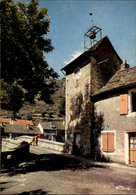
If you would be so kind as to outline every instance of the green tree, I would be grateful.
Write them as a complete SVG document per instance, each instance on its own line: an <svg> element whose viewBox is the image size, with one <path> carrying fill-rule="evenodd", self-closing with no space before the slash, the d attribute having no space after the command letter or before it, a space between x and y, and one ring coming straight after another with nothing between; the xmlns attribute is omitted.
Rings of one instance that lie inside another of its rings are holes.
<svg viewBox="0 0 136 195"><path fill-rule="evenodd" d="M39 100L43 100L47 103L51 103L51 95L53 91L54 82L47 83L45 78L57 78L58 74L50 67L45 59L45 53L51 52L54 48L51 44L51 40L47 38L47 34L49 31L50 19L47 14L48 9L46 7L42 8L39 8L38 0L33 0L29 3L20 2L16 3L12 0L6 1L2 0L0 4L1 31L2 36L1 37L2 56L1 63L2 63L1 70L1 77L6 84L12 87L13 93L17 95L18 91L24 96L21 99L20 108L22 104L22 100L34 103L34 99L37 94L39 94ZM5 102L1 101L1 105ZM15 102L11 101L11 104ZM2 84L1 88L4 86ZM13 105L12 109L14 109Z"/></svg>
<svg viewBox="0 0 136 195"><path fill-rule="evenodd" d="M33 120L33 118L31 114L29 114L26 116L26 120Z"/></svg>
<svg viewBox="0 0 136 195"><path fill-rule="evenodd" d="M60 101L59 111L59 115L61 115L65 116L65 97L63 97Z"/></svg>
<svg viewBox="0 0 136 195"><path fill-rule="evenodd" d="M53 112L49 112L48 115L49 113L49 118L52 118Z"/></svg>
<svg viewBox="0 0 136 195"><path fill-rule="evenodd" d="M23 94L22 90L19 86L15 85L11 85L3 81L5 80L1 79L0 82L1 89L0 92L0 99L2 103L1 106L1 108L13 111L13 115L14 114L19 110L23 103Z"/></svg>
<svg viewBox="0 0 136 195"><path fill-rule="evenodd" d="M46 112L44 112L46 111L42 112L42 114L41 114L43 118L44 119Z"/></svg>

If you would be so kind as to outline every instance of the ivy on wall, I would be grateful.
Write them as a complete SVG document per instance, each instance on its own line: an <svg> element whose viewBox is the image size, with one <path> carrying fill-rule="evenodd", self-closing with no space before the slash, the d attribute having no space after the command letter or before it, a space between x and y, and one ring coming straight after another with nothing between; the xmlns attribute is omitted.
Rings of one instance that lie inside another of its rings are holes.
<svg viewBox="0 0 136 195"><path fill-rule="evenodd" d="M72 120L78 117L79 117L80 114L82 110L83 97L81 93L79 94L75 97L71 98L71 107L70 108L72 112Z"/></svg>

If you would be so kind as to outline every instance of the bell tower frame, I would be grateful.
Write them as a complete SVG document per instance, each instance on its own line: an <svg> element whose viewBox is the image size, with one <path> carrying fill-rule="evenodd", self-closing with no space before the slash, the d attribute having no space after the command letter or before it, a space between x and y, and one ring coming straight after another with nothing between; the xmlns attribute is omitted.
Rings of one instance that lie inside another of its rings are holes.
<svg viewBox="0 0 136 195"><path fill-rule="evenodd" d="M94 26L88 30L84 35L84 51L88 50L89 49L93 46L94 46L94 44L98 42L98 41L102 39L102 29L98 28L100 27ZM98 37L99 35L99 39Z"/></svg>

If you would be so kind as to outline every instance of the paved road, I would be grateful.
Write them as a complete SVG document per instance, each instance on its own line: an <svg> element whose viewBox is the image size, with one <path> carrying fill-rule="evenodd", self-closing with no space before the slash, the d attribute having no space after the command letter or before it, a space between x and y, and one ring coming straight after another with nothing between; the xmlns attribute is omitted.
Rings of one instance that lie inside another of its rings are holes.
<svg viewBox="0 0 136 195"><path fill-rule="evenodd" d="M34 146L30 145L30 153L36 154L39 155L44 154L48 154L52 153L53 154L61 154L61 152L49 149L41 148L37 146Z"/></svg>
<svg viewBox="0 0 136 195"><path fill-rule="evenodd" d="M25 160L25 162L15 165L14 168L9 168L8 171L2 171L1 176L1 190L0 194L132 194L136 194L136 167L130 167L113 163L102 163L94 162L90 160L86 160L72 156L65 155L61 154L57 154L49 150L41 149L37 147L32 146L30 150L32 152Z"/></svg>

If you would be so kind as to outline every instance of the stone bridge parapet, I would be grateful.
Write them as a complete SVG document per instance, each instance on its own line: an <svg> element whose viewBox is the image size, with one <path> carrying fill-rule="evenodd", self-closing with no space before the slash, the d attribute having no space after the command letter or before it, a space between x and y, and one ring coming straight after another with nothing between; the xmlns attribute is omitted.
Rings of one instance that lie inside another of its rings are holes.
<svg viewBox="0 0 136 195"><path fill-rule="evenodd" d="M21 142L26 142L30 143L32 139L32 137L28 136L19 136L21 137L17 137L14 141L14 139L5 138L7 139L2 139L2 151L5 151L13 148L19 146ZM64 151L64 147L65 143L57 142L43 139L39 139L38 142L38 146L42 148L49 149L57 151L62 152Z"/></svg>

